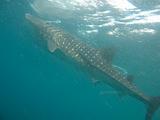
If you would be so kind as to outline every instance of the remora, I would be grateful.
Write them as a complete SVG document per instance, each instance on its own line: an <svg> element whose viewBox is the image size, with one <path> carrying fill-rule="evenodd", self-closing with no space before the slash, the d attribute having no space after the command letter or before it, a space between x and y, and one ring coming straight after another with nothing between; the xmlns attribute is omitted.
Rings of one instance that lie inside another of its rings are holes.
<svg viewBox="0 0 160 120"><path fill-rule="evenodd" d="M49 51L54 52L57 48L61 51L66 55L72 58L78 62L84 64L84 63L93 67L97 69L103 73L111 77L113 81L110 81L110 84L113 88L124 91L124 93L126 93L131 96L141 101L145 104L147 105L147 111L145 120L151 120L155 111L157 110L160 105L160 96L156 97L152 97L144 95L144 93L137 89L135 85L130 81L130 78L119 69L113 65L112 64L112 58L113 56L112 51L111 53L109 49L106 49L105 53L83 42L77 38L72 36L72 35L60 28L52 24L49 24L47 21L40 18L34 16L28 13L25 16L28 20L38 28L39 28L45 37L47 42Z"/></svg>

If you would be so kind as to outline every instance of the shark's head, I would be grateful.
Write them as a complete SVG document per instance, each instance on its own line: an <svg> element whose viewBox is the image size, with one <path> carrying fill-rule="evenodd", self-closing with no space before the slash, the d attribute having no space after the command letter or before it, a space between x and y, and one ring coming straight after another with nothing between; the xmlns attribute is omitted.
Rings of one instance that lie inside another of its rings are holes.
<svg viewBox="0 0 160 120"><path fill-rule="evenodd" d="M26 19L28 20L34 25L39 28L42 28L46 22L46 21L32 15L28 13L26 13L25 16Z"/></svg>
<svg viewBox="0 0 160 120"><path fill-rule="evenodd" d="M42 34L41 34L43 37L45 41L46 39L48 46L47 44L49 51L53 52L56 48L56 44L57 44L54 38L55 35L59 30L57 27L51 24L49 24L49 22L38 17L32 15L28 13L26 13L25 16L26 19L28 20L36 27L41 31L42 31Z"/></svg>

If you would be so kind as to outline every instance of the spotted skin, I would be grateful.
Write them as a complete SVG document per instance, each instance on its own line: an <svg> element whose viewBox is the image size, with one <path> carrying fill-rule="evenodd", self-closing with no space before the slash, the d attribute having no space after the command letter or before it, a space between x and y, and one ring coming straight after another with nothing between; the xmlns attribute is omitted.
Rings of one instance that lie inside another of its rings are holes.
<svg viewBox="0 0 160 120"><path fill-rule="evenodd" d="M149 106L148 108L149 108L147 113L146 116L146 120L151 120L153 114L160 104L160 97L152 97L152 98L145 95L141 91L136 88L136 86L129 82L128 78L125 73L124 75L118 68L113 65L112 65L110 61L107 61L100 50L95 48L90 45L83 42L77 38L66 32L62 29L52 24L48 24L48 22L44 20L40 19L29 14L28 15L27 13L26 18L38 28L40 29L41 33L45 39L45 40L53 43L55 48L61 50L63 53L72 58L76 61L79 62L84 65L91 66L97 69L103 73L114 79L110 80L112 88L113 87L119 87L121 90L122 87L124 91L131 96L135 97L136 98ZM112 82L113 80L113 84Z"/></svg>
<svg viewBox="0 0 160 120"><path fill-rule="evenodd" d="M117 69L111 64L104 59L101 53L101 51L95 48L90 45L86 44L80 40L75 37L72 36L68 33L63 31L62 29L46 23L47 24L44 24L43 32L44 36L47 36L47 39L52 40L56 45L57 49L60 49L63 53L79 62L83 63L87 63L89 65L93 66L98 69L110 76L115 81L128 91L129 91L128 93L133 96L134 96L139 99L145 103L148 103L149 99L149 97L145 96L142 92L137 89L135 85L132 84L128 81L127 76Z"/></svg>
<svg viewBox="0 0 160 120"><path fill-rule="evenodd" d="M142 92L137 89L135 85L131 84L128 80L125 74L121 74L123 73L117 69L108 61L103 57L101 52L100 50L95 48L90 45L83 42L82 41L66 32L62 29L58 27L48 23L38 18L29 18L29 19L33 24L39 28L40 28L41 33L46 40L48 41L52 41L56 46L56 48L60 50L66 55L83 64L85 63L94 67L106 74L112 78L113 78L113 81L118 83L121 87L125 89L125 91L129 91L127 93L131 95L144 102L144 103L148 103L149 99L149 97L145 96Z"/></svg>

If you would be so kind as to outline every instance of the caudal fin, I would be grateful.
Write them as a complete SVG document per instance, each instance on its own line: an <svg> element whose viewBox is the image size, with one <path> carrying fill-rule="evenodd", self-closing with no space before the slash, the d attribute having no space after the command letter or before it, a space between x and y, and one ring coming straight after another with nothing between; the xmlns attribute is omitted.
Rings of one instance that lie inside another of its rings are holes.
<svg viewBox="0 0 160 120"><path fill-rule="evenodd" d="M145 120L152 120L153 115L160 106L160 96L158 97L151 97L147 111L146 117Z"/></svg>

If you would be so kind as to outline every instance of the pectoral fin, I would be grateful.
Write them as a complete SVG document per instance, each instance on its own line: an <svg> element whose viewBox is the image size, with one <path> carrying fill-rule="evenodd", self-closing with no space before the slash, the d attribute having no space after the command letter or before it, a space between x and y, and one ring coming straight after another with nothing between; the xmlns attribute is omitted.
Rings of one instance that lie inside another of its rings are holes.
<svg viewBox="0 0 160 120"><path fill-rule="evenodd" d="M50 40L49 39L47 45L48 43L48 49L50 52L54 52L57 48L56 44L52 41Z"/></svg>
<svg viewBox="0 0 160 120"><path fill-rule="evenodd" d="M92 77L92 82L95 86L102 81L100 81L100 80L93 78Z"/></svg>

